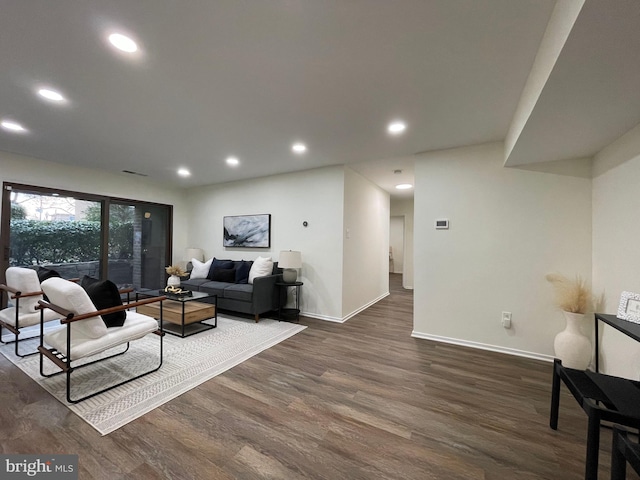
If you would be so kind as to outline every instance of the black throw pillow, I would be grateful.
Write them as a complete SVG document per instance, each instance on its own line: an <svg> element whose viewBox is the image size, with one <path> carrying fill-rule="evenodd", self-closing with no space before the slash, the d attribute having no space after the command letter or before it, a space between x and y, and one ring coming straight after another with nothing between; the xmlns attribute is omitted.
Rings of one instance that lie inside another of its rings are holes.
<svg viewBox="0 0 640 480"><path fill-rule="evenodd" d="M49 278L56 277L60 277L60 275L57 271L43 267L38 267L37 273L39 280L40 283ZM44 294L43 295L43 299L48 302L50 302L49 301L48 297Z"/></svg>
<svg viewBox="0 0 640 480"><path fill-rule="evenodd" d="M248 284L248 279L250 271L253 261L242 261L237 263L235 283L240 284Z"/></svg>
<svg viewBox="0 0 640 480"><path fill-rule="evenodd" d="M40 283L49 278L56 277L60 277L60 275L57 271L43 267L38 267L37 273Z"/></svg>
<svg viewBox="0 0 640 480"><path fill-rule="evenodd" d="M218 268L213 271L213 276L212 280L215 281L231 283L235 283L236 273L236 269L231 268L229 269Z"/></svg>
<svg viewBox="0 0 640 480"><path fill-rule="evenodd" d="M213 277L215 269L229 269L233 268L233 260L224 260L218 259L214 257L212 262L208 273L207 278L211 280L215 280Z"/></svg>
<svg viewBox="0 0 640 480"><path fill-rule="evenodd" d="M81 281L81 285L86 291L95 307L99 310L122 305L122 300L117 286L112 282L108 280L100 280L88 276L84 276ZM119 327L124 324L126 317L126 312L125 310L101 316L107 327Z"/></svg>

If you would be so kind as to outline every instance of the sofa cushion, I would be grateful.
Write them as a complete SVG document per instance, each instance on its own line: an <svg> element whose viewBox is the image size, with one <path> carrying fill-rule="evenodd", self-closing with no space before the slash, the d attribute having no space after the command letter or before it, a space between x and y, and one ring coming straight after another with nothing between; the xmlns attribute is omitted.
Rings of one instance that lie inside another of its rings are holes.
<svg viewBox="0 0 640 480"><path fill-rule="evenodd" d="M202 292L208 293L212 295L217 295L222 298L224 294L224 289L230 285L230 284L226 282L209 281L200 285L199 291Z"/></svg>
<svg viewBox="0 0 640 480"><path fill-rule="evenodd" d="M96 308L100 310L123 305L118 288L114 283L108 280L100 280L85 275L81 281L81 286L85 289ZM126 312L124 310L101 316L104 322L107 327L118 327L124 324L126 317Z"/></svg>
<svg viewBox="0 0 640 480"><path fill-rule="evenodd" d="M235 262L234 261L236 270L235 283L240 284L247 284L250 270L253 263L253 261L246 261L243 260Z"/></svg>
<svg viewBox="0 0 640 480"><path fill-rule="evenodd" d="M231 285L224 289L224 298L239 300L248 302L252 302L253 289L253 285L245 284L235 284Z"/></svg>
<svg viewBox="0 0 640 480"><path fill-rule="evenodd" d="M271 274L273 269L273 261L271 257L263 257L259 256L254 262L250 270L248 281L249 284L253 284L253 280L257 277L266 276Z"/></svg>
<svg viewBox="0 0 640 480"><path fill-rule="evenodd" d="M184 288L192 290L199 291L199 287L203 284L210 282L210 280L206 278L190 278L185 280L181 280L181 286L184 290Z"/></svg>
<svg viewBox="0 0 640 480"><path fill-rule="evenodd" d="M230 269L235 267L232 260L228 259L222 260L224 259L218 259L214 257L210 266L207 276L210 280L216 280L212 277L214 276L214 271L218 269Z"/></svg>
<svg viewBox="0 0 640 480"><path fill-rule="evenodd" d="M213 258L206 262L201 262L195 258L191 260L193 268L190 275L190 279L203 278L207 278L209 270L213 261Z"/></svg>
<svg viewBox="0 0 640 480"><path fill-rule="evenodd" d="M222 282L235 283L236 274L236 270L233 268L226 269L224 268L218 268L213 271L212 280Z"/></svg>

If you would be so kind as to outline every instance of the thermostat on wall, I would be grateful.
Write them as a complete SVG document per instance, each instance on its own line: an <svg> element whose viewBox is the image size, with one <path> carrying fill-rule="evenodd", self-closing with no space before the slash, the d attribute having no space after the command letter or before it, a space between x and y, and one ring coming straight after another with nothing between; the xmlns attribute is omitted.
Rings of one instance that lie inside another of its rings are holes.
<svg viewBox="0 0 640 480"><path fill-rule="evenodd" d="M438 229L449 229L449 220L447 219L437 219L435 222L435 228Z"/></svg>

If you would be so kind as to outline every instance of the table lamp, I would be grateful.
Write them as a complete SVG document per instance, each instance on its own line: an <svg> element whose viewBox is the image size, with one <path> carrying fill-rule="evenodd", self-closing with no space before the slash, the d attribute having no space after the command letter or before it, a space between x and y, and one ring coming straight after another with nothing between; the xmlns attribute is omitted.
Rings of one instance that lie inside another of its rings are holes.
<svg viewBox="0 0 640 480"><path fill-rule="evenodd" d="M278 267L284 269L283 274L283 281L287 283L294 283L297 279L297 269L302 268L301 252L288 250L290 251L281 251L279 256Z"/></svg>
<svg viewBox="0 0 640 480"><path fill-rule="evenodd" d="M198 248L187 248L185 252L185 256L184 259L186 262L190 262L192 258L194 258L202 262L204 261L204 252L202 249Z"/></svg>

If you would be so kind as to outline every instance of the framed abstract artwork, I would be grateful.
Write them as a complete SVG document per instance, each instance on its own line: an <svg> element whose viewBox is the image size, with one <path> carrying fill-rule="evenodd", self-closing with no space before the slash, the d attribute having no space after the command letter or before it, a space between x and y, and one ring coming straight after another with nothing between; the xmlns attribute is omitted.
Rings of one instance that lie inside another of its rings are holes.
<svg viewBox="0 0 640 480"><path fill-rule="evenodd" d="M259 215L223 216L223 247L239 247L270 248L270 230L271 214L261 214Z"/></svg>

